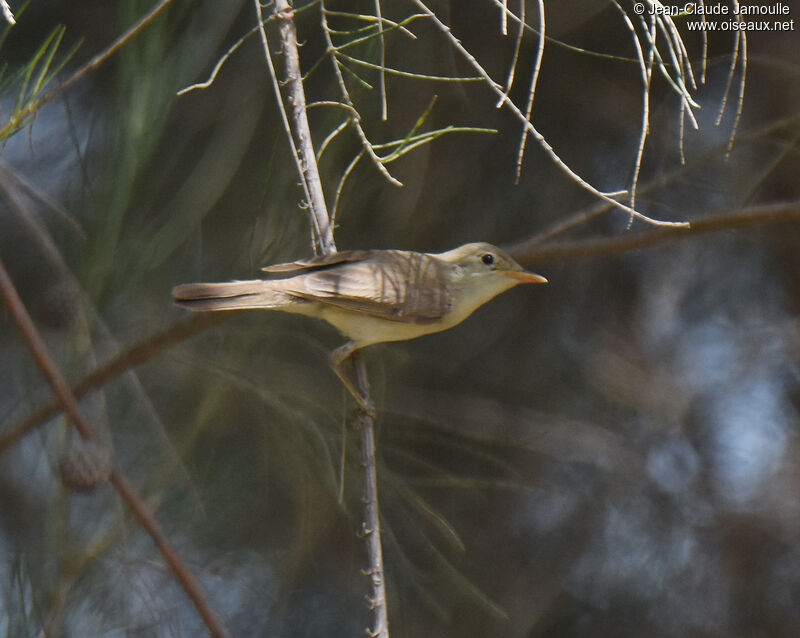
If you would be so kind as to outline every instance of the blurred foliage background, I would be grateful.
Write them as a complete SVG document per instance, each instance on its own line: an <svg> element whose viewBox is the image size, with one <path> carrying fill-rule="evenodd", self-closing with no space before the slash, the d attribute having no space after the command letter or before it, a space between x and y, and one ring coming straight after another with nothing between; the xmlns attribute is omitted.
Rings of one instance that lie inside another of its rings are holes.
<svg viewBox="0 0 800 638"><path fill-rule="evenodd" d="M800 473L798 467L800 228L792 223L689 237L617 256L536 262L550 285L507 293L449 332L410 342L377 346L366 353L378 410L379 471L392 633L396 636L797 636L800 630ZM221 55L256 23L251 2L176 1L115 56L38 112L32 125L5 141L0 158L0 254L44 337L71 383L132 344L186 319L169 299L177 283L253 278L261 265L310 255L309 224L256 35L233 54L208 89L176 97L177 90L206 79ZM117 461L144 495L235 636L357 636L367 627L358 438L348 422L353 405L327 366L327 353L342 341L329 326L278 313L240 313L160 353L81 401L91 424L112 439ZM514 176L520 127L482 84L431 82L388 75L389 119L381 122L379 92L347 79L373 141L403 139L437 95L424 127L469 126L497 129L497 134L449 134L390 165L403 188L388 184L366 160L358 164L342 192L336 234L339 248L396 248L437 251L475 240L513 245L595 203L530 142L518 185ZM204 627L150 542L107 485L87 494L72 494L59 482L58 463L73 436L65 418L57 416L3 452L0 471L0 636L198 636ZM655 82L637 209L665 220L699 219L758 204L799 200L800 93L797 31L751 33L743 115L732 153L726 154L735 108L714 124L731 66L732 33L710 36L707 82L697 90L699 131L685 130L685 165L680 161L679 101L664 83ZM533 113L534 122L570 166L601 189L627 188L639 135L641 83L629 34L612 3L566 0L546 3L548 36ZM55 27L65 26L59 55L80 44L61 74L78 68L150 8L150 2L52 2L29 4L0 50L9 72L26 65ZM10 429L50 396L8 316L0 313L0 426ZM501 36L495 3L439 1L431 5L495 78L505 78L515 39ZM408 26L419 38L387 37L387 63L404 70L451 76L473 74L430 23L421 18ZM320 166L331 203L341 174L360 147L348 130L327 150ZM324 54L317 6L296 13L305 70ZM577 228L571 237L625 234L628 216L611 212ZM530 32L523 42L514 99L523 103L538 41ZM328 60L307 78L309 101L337 96ZM339 111L311 110L317 145L341 119ZM18 96L11 87L2 96L0 113L7 118ZM691 56L700 58L701 38L682 29ZM373 11L373 3L339 1L330 8ZM383 14L398 19L412 10L387 2ZM374 39L358 50L365 60L378 55ZM375 87L376 71L357 69Z"/></svg>

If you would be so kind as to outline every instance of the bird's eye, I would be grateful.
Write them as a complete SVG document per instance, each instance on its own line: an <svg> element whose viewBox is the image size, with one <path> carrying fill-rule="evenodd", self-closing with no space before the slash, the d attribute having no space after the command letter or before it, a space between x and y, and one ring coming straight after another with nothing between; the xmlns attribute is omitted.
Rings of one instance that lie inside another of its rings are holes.
<svg viewBox="0 0 800 638"><path fill-rule="evenodd" d="M495 260L494 256L489 253L487 253L482 255L481 259L484 264L490 266L494 264Z"/></svg>

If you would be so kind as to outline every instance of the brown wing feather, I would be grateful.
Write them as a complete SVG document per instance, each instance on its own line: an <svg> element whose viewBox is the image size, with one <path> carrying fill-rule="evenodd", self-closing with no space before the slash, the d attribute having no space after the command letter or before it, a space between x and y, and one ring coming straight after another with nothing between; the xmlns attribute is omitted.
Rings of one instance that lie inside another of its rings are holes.
<svg viewBox="0 0 800 638"><path fill-rule="evenodd" d="M422 253L387 250L383 251L369 251L371 259L354 261L345 260L330 268L309 272L295 279L286 280L285 292L301 298L398 322L424 324L433 323L442 319L452 307L452 296L446 275L450 265L432 256Z"/></svg>
<svg viewBox="0 0 800 638"><path fill-rule="evenodd" d="M276 273L287 273L294 272L299 274L300 271L309 271L327 268L340 264L360 261L366 259L372 253L378 251L362 250L356 250L352 251L344 251L335 253L328 255L322 255L309 259L271 265L260 269L265 272Z"/></svg>

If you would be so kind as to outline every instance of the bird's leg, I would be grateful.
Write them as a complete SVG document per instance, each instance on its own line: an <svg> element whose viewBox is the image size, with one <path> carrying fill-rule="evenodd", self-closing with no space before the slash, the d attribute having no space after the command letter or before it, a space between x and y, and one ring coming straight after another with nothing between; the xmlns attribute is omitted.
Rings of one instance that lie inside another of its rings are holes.
<svg viewBox="0 0 800 638"><path fill-rule="evenodd" d="M371 400L363 396L341 368L341 364L359 348L354 341L349 341L333 351L330 355L330 364L331 368L344 386L353 397L361 410L374 420L377 416L377 412L375 407Z"/></svg>

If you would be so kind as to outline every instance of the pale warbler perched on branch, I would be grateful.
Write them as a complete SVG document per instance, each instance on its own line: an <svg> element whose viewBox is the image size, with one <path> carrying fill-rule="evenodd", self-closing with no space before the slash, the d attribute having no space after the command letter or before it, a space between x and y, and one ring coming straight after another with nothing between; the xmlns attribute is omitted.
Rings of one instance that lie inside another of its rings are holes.
<svg viewBox="0 0 800 638"><path fill-rule="evenodd" d="M526 271L508 255L496 247L486 243L472 243L438 254L393 250L365 250L345 251L298 261L265 267L262 271L289 275L283 278L215 283L183 284L174 288L173 295L177 305L196 311L211 311L253 309L271 309L319 318L331 324L350 340L330 354L334 370L363 407L371 409L339 369L340 364L356 350L377 343L407 340L448 329L462 322L478 308L499 294L521 283L546 283L546 278Z"/></svg>

